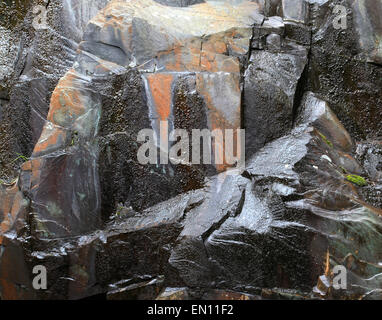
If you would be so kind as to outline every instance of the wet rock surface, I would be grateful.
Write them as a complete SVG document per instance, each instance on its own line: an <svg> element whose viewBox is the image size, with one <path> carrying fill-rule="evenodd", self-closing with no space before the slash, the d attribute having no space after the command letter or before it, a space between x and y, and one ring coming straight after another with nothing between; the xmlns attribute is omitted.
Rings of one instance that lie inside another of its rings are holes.
<svg viewBox="0 0 382 320"><path fill-rule="evenodd" d="M292 129L294 120L294 104L298 83L307 62L307 50L303 47L298 47L284 52L271 52L263 50L253 52L251 56L249 66L245 73L244 100L245 109L244 112L246 134L247 156L251 156L268 142L280 137L288 132Z"/></svg>
<svg viewBox="0 0 382 320"><path fill-rule="evenodd" d="M0 128L1 178L9 183L14 179L20 166L31 153L41 134L48 113L51 95L59 80L72 65L76 57L76 51L84 29L90 18L106 5L107 0L91 1L87 0L75 1L70 0L58 1L46 1L33 0L29 1L2 1L1 6L1 36L0 51L2 52L0 60L1 69L0 74L0 97L1 121ZM46 15L41 11L45 9Z"/></svg>
<svg viewBox="0 0 382 320"><path fill-rule="evenodd" d="M94 296L112 300L137 299L177 300L182 299L256 300L261 299L382 299L382 227L381 66L379 1L312 0L218 1L109 1L63 1L53 2L4 2L8 13L0 19L0 108L0 299L80 299ZM142 164L137 160L139 130L152 128L157 143L161 141L161 121L167 121L167 129L185 129L191 137L193 129L246 129L245 147L247 164L241 169L219 164ZM48 290L34 290L32 269L37 265L46 266L48 276ZM48 29L33 29L35 5L45 5ZM347 29L335 29L333 23L336 4L347 8ZM336 268L340 265L347 269L346 288L335 288Z"/></svg>
<svg viewBox="0 0 382 320"><path fill-rule="evenodd" d="M364 28L369 25L374 25L375 31L370 31L365 39L378 37L378 24L371 15L366 14L365 6L372 8L375 14L380 11L380 1L331 1L321 4L313 4L312 13L316 24L312 30L312 41L310 62L309 89L317 93L325 100L329 102L334 111L352 135L357 139L375 139L381 135L381 110L379 106L381 102L381 67L371 62L367 57L369 50L359 45L365 40L357 28ZM333 10L336 5L344 6L347 10L347 24L346 29L335 29L332 23L335 16Z"/></svg>

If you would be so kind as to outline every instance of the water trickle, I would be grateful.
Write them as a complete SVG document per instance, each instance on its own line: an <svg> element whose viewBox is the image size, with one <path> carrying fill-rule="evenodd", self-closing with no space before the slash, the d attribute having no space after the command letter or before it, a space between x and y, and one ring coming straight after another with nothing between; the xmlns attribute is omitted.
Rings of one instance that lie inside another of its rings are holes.
<svg viewBox="0 0 382 320"><path fill-rule="evenodd" d="M76 41L76 42L80 42L88 22L95 16L96 16L100 9L104 8L110 0L63 0L64 14L64 18L66 22L66 27L69 28L72 38L70 38Z"/></svg>

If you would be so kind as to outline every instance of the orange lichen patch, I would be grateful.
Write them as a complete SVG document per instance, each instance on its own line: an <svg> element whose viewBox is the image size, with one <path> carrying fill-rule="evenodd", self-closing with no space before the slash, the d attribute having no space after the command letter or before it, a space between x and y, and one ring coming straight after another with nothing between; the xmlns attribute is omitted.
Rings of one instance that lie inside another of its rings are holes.
<svg viewBox="0 0 382 320"><path fill-rule="evenodd" d="M33 153L34 156L43 154L44 153L48 153L59 148L59 147L63 147L63 143L66 141L67 133L66 131L58 127L53 127L52 129L52 124L47 123L44 128L39 140L35 146Z"/></svg>
<svg viewBox="0 0 382 320"><path fill-rule="evenodd" d="M132 17L134 13L133 6L123 2L115 1L111 1L104 9L100 10L98 14L89 22L93 24L101 27L105 26L107 27L116 25L122 27L126 24L125 17L126 19L126 12L130 12Z"/></svg>
<svg viewBox="0 0 382 320"><path fill-rule="evenodd" d="M237 141L237 129L240 129L241 123L240 113L241 107L241 103L240 98L237 102L236 110L234 111L234 115L231 119L227 119L224 115L222 111L226 106L216 104L216 100L207 89L215 86L211 79L206 78L200 73L197 77L197 90L203 97L208 109L208 118L209 126L212 131L217 129L221 130L224 138L215 140L213 146L215 155L223 155L223 161L215 165L217 170L221 172L232 166L227 163L225 155L225 146L226 144L225 129L233 129L233 147L233 155L240 155L243 147ZM235 86L235 90L240 91L238 80L238 77Z"/></svg>
<svg viewBox="0 0 382 320"><path fill-rule="evenodd" d="M238 73L240 72L240 68L238 59L233 57L228 56L206 51L202 51L201 54L200 70L210 72L219 72Z"/></svg>
<svg viewBox="0 0 382 320"><path fill-rule="evenodd" d="M154 106L156 113L158 116L158 122L160 120L161 132L168 132L168 119L171 113L172 97L172 84L174 80L174 76L172 74L156 73L154 74L150 74L147 78L148 83L154 102ZM166 145L168 137L165 135L161 135L161 145Z"/></svg>
<svg viewBox="0 0 382 320"><path fill-rule="evenodd" d="M166 70L180 72L225 72L240 73L240 67L238 58L227 55L227 46L228 40L225 39L225 34L220 34L215 36L211 36L206 39L196 38L188 39L183 42L178 42L169 49L158 53L159 64L164 66Z"/></svg>
<svg viewBox="0 0 382 320"><path fill-rule="evenodd" d="M30 186L28 186L32 189L39 185L40 175L44 162L44 158L34 158L24 164L21 168L21 170L25 172L29 172L30 176Z"/></svg>
<svg viewBox="0 0 382 320"><path fill-rule="evenodd" d="M213 146L215 155L215 159L217 163L215 168L220 172L227 170L232 165L228 163L225 152L226 152L225 148L227 143L225 133L225 129L232 129L234 130L233 135L233 154L239 155L241 150L237 144L237 131L235 130L240 128L233 128L220 112L216 111L217 112L210 112L208 116L211 127L211 130L219 129L223 132L222 139L215 139Z"/></svg>
<svg viewBox="0 0 382 320"><path fill-rule="evenodd" d="M188 42L172 48L169 50L163 51L158 54L159 63L164 65L166 70L171 71L181 72L186 71L200 71L200 40L198 46L193 42ZM189 47L185 46L190 43Z"/></svg>
<svg viewBox="0 0 382 320"><path fill-rule="evenodd" d="M163 38L162 44L167 44L169 52L165 53L153 50L153 58L163 55L173 55L172 61L167 63L167 70L178 71L199 71L196 55L200 57L200 53L192 52L192 45L190 41L202 42L205 47L202 51L226 55L230 51L238 55L248 53L253 24L261 21L254 13L259 12L260 6L256 3L249 1L244 1L238 4L229 2L223 3L204 3L187 7L178 8L163 6L152 0L132 0L127 2L112 1L89 22L93 26L94 38L98 38L106 44L117 45L128 55L134 53L135 49L131 40L135 37L133 25L134 18L139 19L149 24L149 28L155 32L159 32ZM143 39L141 46L151 46L150 42L145 43ZM216 68L212 68L204 71L221 71ZM196 48L201 52L201 48L199 44ZM141 58L136 55L137 60ZM183 51L182 55L179 51Z"/></svg>
<svg viewBox="0 0 382 320"><path fill-rule="evenodd" d="M176 48L166 51L159 53L158 56L159 59L163 57L168 57L172 58L172 62L171 60L166 66L166 69L172 71L183 71L183 64L182 60L181 49L180 47L176 47Z"/></svg>
<svg viewBox="0 0 382 320"><path fill-rule="evenodd" d="M329 250L327 250L325 264L325 276L329 277L330 275L330 257Z"/></svg>
<svg viewBox="0 0 382 320"><path fill-rule="evenodd" d="M9 231L13 226L19 215L24 211L25 211L25 207L26 203L23 194L19 190L17 183L17 182L7 188L0 191L0 205L1 203L0 211L4 218L0 225L0 245L3 241L3 234Z"/></svg>
<svg viewBox="0 0 382 320"><path fill-rule="evenodd" d="M229 57L226 58L222 60L219 60L219 68L223 71L225 72L236 73L238 74L240 71L240 66L237 58Z"/></svg>
<svg viewBox="0 0 382 320"><path fill-rule="evenodd" d="M10 188L5 188L1 187L0 196L0 205L1 203L0 211L5 220L7 220L7 216L8 216L11 210L16 191L15 187L13 186ZM3 225L3 220L1 225Z"/></svg>
<svg viewBox="0 0 382 320"><path fill-rule="evenodd" d="M174 76L170 74L157 73L153 74L150 74L147 78L151 93L154 100L156 111L159 117L160 121L167 121L168 118L171 112L172 97L172 93L171 93Z"/></svg>
<svg viewBox="0 0 382 320"><path fill-rule="evenodd" d="M38 181L39 179L42 166L43 163L42 159L34 159L31 161L32 167L31 184L32 189L34 186L33 182Z"/></svg>
<svg viewBox="0 0 382 320"><path fill-rule="evenodd" d="M190 50L185 48L177 48L170 52L162 52L159 56L159 61L165 61L165 69L169 71L184 72L186 71L191 72L219 72L240 73L240 67L238 59L234 57L227 56L223 54L219 54L213 51L199 50L201 49L195 47Z"/></svg>
<svg viewBox="0 0 382 320"><path fill-rule="evenodd" d="M207 38L203 39L203 51L208 51L213 52L217 54L228 55L231 53L235 53L237 55L244 55L248 52L250 44L250 40L252 36L252 30L249 28L234 28L229 30L208 36Z"/></svg>
<svg viewBox="0 0 382 320"><path fill-rule="evenodd" d="M72 68L59 82L52 95L51 99L50 108L47 119L49 121L60 126L66 127L71 125L79 116L85 113L86 107L84 104L84 98L80 88L80 85L83 81Z"/></svg>
<svg viewBox="0 0 382 320"><path fill-rule="evenodd" d="M217 70L216 58L216 54L213 52L206 51L202 51L201 54L201 60L200 64L201 70L205 71L216 72Z"/></svg>
<svg viewBox="0 0 382 320"><path fill-rule="evenodd" d="M12 202L12 207L9 213L2 222L0 226L0 232L4 234L5 233L9 231L13 226L17 218L22 211L25 207L24 198L21 192L17 192ZM3 240L1 236L0 237L0 244L1 244Z"/></svg>
<svg viewBox="0 0 382 320"><path fill-rule="evenodd" d="M230 47L234 52L239 53L244 55L247 51L246 48L244 48L240 46L237 45L237 42L231 41L230 43Z"/></svg>
<svg viewBox="0 0 382 320"><path fill-rule="evenodd" d="M123 20L123 16L118 16L114 15L112 16L108 16L107 18L104 22L103 29L107 29L110 28L116 30L117 30L122 27L124 27Z"/></svg>
<svg viewBox="0 0 382 320"><path fill-rule="evenodd" d="M239 97L235 104L234 109L230 114L231 119L227 119L222 113L225 108L227 108L227 105L218 105L216 98L211 95L209 88L216 88L213 78L205 77L201 74L197 74L197 91L203 96L209 110L210 115L212 116L210 119L211 129L235 129L240 128L241 124L241 119L240 115L241 111L241 92L239 82L239 77L235 77L233 76L225 78L225 82L230 88ZM225 103L229 103L226 100ZM219 90L222 88L218 88Z"/></svg>
<svg viewBox="0 0 382 320"><path fill-rule="evenodd" d="M226 54L227 52L227 45L223 38L222 40L221 37L216 37L213 36L209 37L208 41L203 41L203 51L212 52L219 54Z"/></svg>
<svg viewBox="0 0 382 320"><path fill-rule="evenodd" d="M31 171L32 169L31 161L28 161L24 163L21 166L21 170L24 171Z"/></svg>

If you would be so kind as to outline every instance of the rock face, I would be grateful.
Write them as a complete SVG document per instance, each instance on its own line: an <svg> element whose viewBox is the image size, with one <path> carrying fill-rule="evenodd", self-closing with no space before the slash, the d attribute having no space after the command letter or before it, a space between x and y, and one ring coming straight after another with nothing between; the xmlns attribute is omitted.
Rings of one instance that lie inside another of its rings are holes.
<svg viewBox="0 0 382 320"><path fill-rule="evenodd" d="M101 295L108 299L333 299L381 299L382 223L382 151L380 137L382 82L379 11L382 7L381 1L310 0L218 1L117 0L77 1L64 0L38 7L47 13L47 28L36 28L34 9L38 1L4 4L18 14L0 20L0 33L6 42L0 41L0 120L0 299L78 299ZM236 168L228 160L227 135L220 142L216 136L207 152L212 162L171 161L185 153L194 153L189 147L171 155L168 149L179 141L168 138L172 129L184 129L190 140L198 139L193 130L245 130L245 140L236 140L232 151L239 157L239 150L245 150L246 166ZM45 265L48 276L48 290L35 290L32 285L32 271L35 265ZM159 163L142 163L138 158L143 143L152 138ZM333 285L338 264L346 269L347 288L338 289ZM339 6L346 9L346 29L334 28ZM218 162L219 151L224 161Z"/></svg>
<svg viewBox="0 0 382 320"><path fill-rule="evenodd" d="M1 55L0 62L1 67L0 76L0 112L1 116L0 133L0 166L1 178L9 182L17 177L19 168L23 161L19 156L29 157L40 136L48 113L51 95L59 80L68 70L72 66L75 59L78 43L82 38L83 29L87 24L90 18L106 5L107 0L100 0L94 1L86 0L74 1L70 0L50 2L48 5L42 1L33 0L27 1L16 0L18 1L2 1L1 8L2 18L0 24L2 40L0 46ZM46 8L46 16L42 14L41 8ZM34 8L39 9L33 14ZM40 16L43 20L39 22Z"/></svg>
<svg viewBox="0 0 382 320"><path fill-rule="evenodd" d="M379 19L375 20L374 15L381 15L381 1L328 1L324 3L313 4L312 13L314 17L314 26L312 30L312 37L309 90L316 92L324 99L330 102L332 108L354 137L360 140L368 139L379 139L381 135L381 89L382 84L381 69L376 59L377 47L380 42L376 40L380 35ZM346 10L346 29L334 29L333 20L338 16L333 12L336 5L344 6ZM371 30L365 33L366 29Z"/></svg>
<svg viewBox="0 0 382 320"><path fill-rule="evenodd" d="M147 110L140 109L138 129L143 129L149 125L153 128L156 140L162 142L161 129L164 123L166 131L171 131L187 110L181 110L183 114L176 115L177 108L187 108L187 100L183 106L173 104L179 99L183 99L193 91L205 105L203 119L209 129L239 129L241 124L240 60L248 54L252 32L252 25L262 23L262 17L257 13L259 5L246 2L230 8L228 16L225 10L229 4L202 4L187 8L170 8L148 1L112 2L91 21L78 48L79 53L75 64L59 82L51 97L50 109L40 138L35 147L30 161L23 165L22 174L25 190L32 201L32 208L37 227L36 232L42 237L56 237L81 234L99 227L101 212L101 196L98 169L98 136L102 105L102 97L94 84L100 78L112 73L120 74L127 72L126 66L138 71L145 91ZM130 188L119 195L132 203L137 210L148 204L141 197L142 192L162 187L170 191L155 200L164 200L192 184L197 186L204 175L198 175L190 169L177 175L187 181L182 185L172 182L173 168L165 165L161 170L164 174L163 179L170 175L169 184L159 184L154 182L154 186L133 183L143 175L144 183L151 176L140 168L132 174ZM112 146L130 150L134 140L130 140L128 145L110 143L110 136L116 132L108 132L106 139L106 153L112 154ZM58 191L60 183L72 184L73 188L64 192ZM130 115L130 109L138 107L136 103L125 106ZM140 85L135 77L130 79L138 90ZM185 21L175 20L176 15L184 15ZM216 170L224 170L224 164L216 164ZM103 96L113 94L115 92L103 92ZM223 147L215 143L214 149ZM210 27L204 27L207 21ZM174 94L174 87L178 89Z"/></svg>
<svg viewBox="0 0 382 320"><path fill-rule="evenodd" d="M368 0L362 1L355 1L351 4L354 11L356 26L356 30L358 34L359 38L359 44L367 58L367 62L372 62L378 64L382 64L382 47L381 43L382 31L382 25L381 21L379 17L382 12L382 2L375 2ZM369 18L365 20L365 16Z"/></svg>
<svg viewBox="0 0 382 320"><path fill-rule="evenodd" d="M247 155L249 156L257 151L267 143L289 132L293 128L295 113L295 100L297 87L303 71L307 62L307 50L303 47L292 48L290 52L271 52L266 50L254 51L251 56L250 63L245 74L244 100L245 108L244 114L245 120Z"/></svg>

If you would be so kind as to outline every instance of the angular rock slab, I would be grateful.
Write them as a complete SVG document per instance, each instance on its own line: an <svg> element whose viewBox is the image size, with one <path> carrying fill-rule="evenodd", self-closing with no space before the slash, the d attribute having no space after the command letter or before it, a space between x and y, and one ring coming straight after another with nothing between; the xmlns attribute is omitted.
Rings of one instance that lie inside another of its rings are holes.
<svg viewBox="0 0 382 320"><path fill-rule="evenodd" d="M368 61L381 65L382 65L382 23L380 18L382 14L382 1L363 0L358 1L350 1L354 12L356 30L359 36L359 45L366 55Z"/></svg>
<svg viewBox="0 0 382 320"><path fill-rule="evenodd" d="M306 23L308 19L309 15L309 6L308 1L304 0L282 0L282 9L284 20L294 21L297 22L302 23Z"/></svg>
<svg viewBox="0 0 382 320"><path fill-rule="evenodd" d="M153 113L152 126L156 129L155 121L171 121L173 109L172 93L179 73L196 73L196 90L206 100L208 124L211 129L236 129L240 127L240 110L241 98L239 82L241 59L248 53L253 24L262 22L262 16L258 14L259 6L255 3L244 1L237 4L210 2L184 8L169 8L150 0L125 2L111 1L89 24L79 48L76 63L60 81L52 95L49 112L40 138L35 147L30 161L24 165L21 177L23 189L32 200L31 208L35 221L37 236L50 238L81 234L100 226L101 199L98 172L98 152L97 137L102 106L100 93L94 88L93 80L111 73L121 74L127 71L126 67L136 67L143 75L147 90L149 113ZM225 96L214 87L225 85Z"/></svg>
<svg viewBox="0 0 382 320"><path fill-rule="evenodd" d="M249 66L245 72L244 95L244 126L246 130L246 152L248 158L267 143L282 136L292 129L294 118L296 93L299 82L304 69L307 63L307 51L305 47L299 46L294 50L287 50L283 52L274 52L262 50L253 52L251 56Z"/></svg>
<svg viewBox="0 0 382 320"><path fill-rule="evenodd" d="M173 110L173 89L181 73L196 73L197 84L196 89L206 102L209 129L240 129L241 93L239 85L241 62L249 50L253 24L262 24L263 17L258 13L259 5L244 0L234 5L229 2L209 2L184 8L167 8L149 1L124 3L112 3L90 23L84 38L87 50L96 54L98 44L117 46L125 55L125 63L138 68L142 72L147 92L149 110L157 136L159 136L159 121L169 121L168 127L172 128ZM112 19L124 18L124 25L118 22L113 24ZM124 59L116 56L114 61L120 62ZM216 166L222 171L226 166ZM126 39L117 35L126 34ZM185 19L177 19L180 15Z"/></svg>
<svg viewBox="0 0 382 320"><path fill-rule="evenodd" d="M205 241L214 230L218 228L231 216L237 215L241 210L244 199L244 189L249 180L239 175L229 175L225 172L211 179L208 195L202 204L189 212L186 217L184 227L178 238L177 245L172 252L170 257L169 262L178 272L180 276L188 286L195 287L209 287L214 278L214 270L205 247Z"/></svg>
<svg viewBox="0 0 382 320"><path fill-rule="evenodd" d="M260 288L273 287L297 290L304 296L308 296L325 266L331 271L338 264L345 265L348 271L348 289L333 293L331 297L343 298L348 297L363 297L380 287L379 268L373 268L381 258L380 242L381 210L363 201L360 189L346 180L346 174L363 174L359 164L351 155L352 141L343 126L333 114L327 104L309 92L303 99L302 119L298 120L299 126L288 135L269 143L249 161L246 176L252 176L253 184L247 185L244 204L238 216L229 218L206 239L205 244L210 263L215 269L213 284L226 288L256 293ZM344 263L353 255L371 267L364 270L355 267L356 262ZM331 258L325 263L327 255Z"/></svg>
<svg viewBox="0 0 382 320"><path fill-rule="evenodd" d="M15 181L13 184L5 185L0 185L0 202L1 206L0 213L0 283L1 299L11 300L26 299L35 299L35 294L32 288L32 284L24 245L26 241L21 242L16 239L19 236L27 235L29 227L27 221L30 202L24 195L19 186L19 181Z"/></svg>
<svg viewBox="0 0 382 320"><path fill-rule="evenodd" d="M380 1L345 1L334 0L326 2L320 1L311 7L313 27L311 51L309 69L309 90L317 93L325 100L329 102L331 107L352 136L358 140L371 139L377 139L381 134L381 128L382 114L380 106L382 101L382 69L378 63L378 38L380 34ZM345 5L347 16L347 29L334 29L333 21L336 17L333 8L337 5Z"/></svg>
<svg viewBox="0 0 382 320"><path fill-rule="evenodd" d="M319 296L326 290L329 298L378 298L381 251L381 210L363 201L359 187L347 181L345 171L350 174L362 173L357 162L347 150L351 149L352 141L327 104L312 93L308 93L303 97L302 112L292 133L269 143L250 159L244 176L225 172L211 179L210 185L158 204L138 214L129 208L122 208L111 223L101 230L79 237L34 242L34 251L23 256L14 246L22 244L24 237L14 238L4 253L16 261L22 257L26 260L21 276L27 274L31 265L44 264L51 276L48 290L37 293L41 299L64 298L77 299L92 295L107 294L110 299L128 299L133 297L167 299L186 299L190 297L207 298L234 298L238 299L257 298L311 298L318 280ZM348 290L331 293L333 288L323 282L337 264L343 264L348 270ZM28 284L29 279L12 277L3 293L12 296L11 287L16 283ZM8 259L1 261L2 275L9 275ZM20 297L26 297L29 291L22 291Z"/></svg>
<svg viewBox="0 0 382 320"><path fill-rule="evenodd" d="M27 216L30 203L28 199L27 200L19 187L18 181L17 181L10 185L0 184L0 201L1 205L0 214L0 245L2 244L4 235L9 232L15 232L15 235L19 231L26 227L25 220Z"/></svg>

